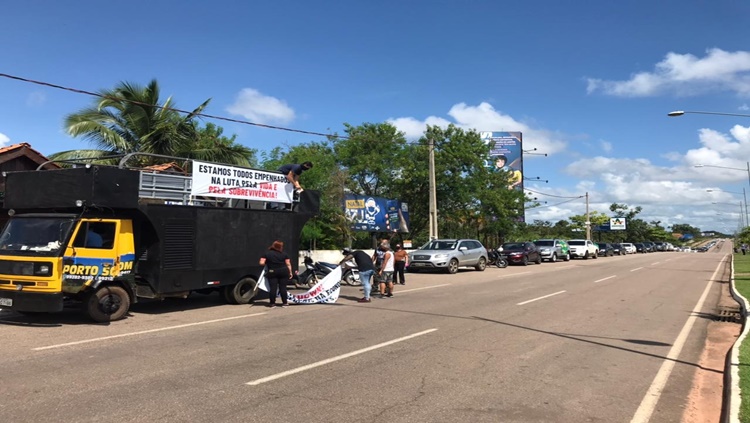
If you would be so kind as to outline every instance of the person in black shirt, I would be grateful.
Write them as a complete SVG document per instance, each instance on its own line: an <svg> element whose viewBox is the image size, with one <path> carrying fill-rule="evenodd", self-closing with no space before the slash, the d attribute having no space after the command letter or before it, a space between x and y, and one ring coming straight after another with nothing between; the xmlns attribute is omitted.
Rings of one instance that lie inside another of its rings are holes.
<svg viewBox="0 0 750 423"><path fill-rule="evenodd" d="M288 181L293 184L293 185L298 192L302 192L303 190L299 182L299 177L305 170L309 170L313 167L313 163L308 161L301 164L286 164L280 167L278 171L285 175Z"/></svg>
<svg viewBox="0 0 750 423"><path fill-rule="evenodd" d="M269 285L269 307L274 308L278 291L280 292L282 301L282 308L288 305L287 281L293 277L290 258L283 250L284 243L276 239L266 253L260 258L259 265L267 267L266 275Z"/></svg>
<svg viewBox="0 0 750 423"><path fill-rule="evenodd" d="M359 250L353 251L349 249L345 249L341 252L345 257L340 263L342 265L353 258L357 266L360 279L363 289L364 297L357 301L361 303L367 303L371 301L370 297L371 289L370 280L376 270L375 266L370 256L363 251Z"/></svg>

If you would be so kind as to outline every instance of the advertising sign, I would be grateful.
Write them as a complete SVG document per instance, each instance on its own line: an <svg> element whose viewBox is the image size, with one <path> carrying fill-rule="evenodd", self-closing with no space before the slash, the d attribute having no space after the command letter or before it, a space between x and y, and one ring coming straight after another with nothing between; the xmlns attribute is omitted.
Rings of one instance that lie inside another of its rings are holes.
<svg viewBox="0 0 750 423"><path fill-rule="evenodd" d="M282 203L293 203L293 187L281 173L264 171L218 164L193 161L191 196L216 197Z"/></svg>
<svg viewBox="0 0 750 423"><path fill-rule="evenodd" d="M624 218L611 218L610 221L610 225L609 225L611 230L626 230L626 219Z"/></svg>
<svg viewBox="0 0 750 423"><path fill-rule="evenodd" d="M345 214L347 218L351 223L351 228L356 231L379 232L409 232L409 224L408 205L397 200L389 200L379 197L365 196L353 194L347 194L345 197Z"/></svg>
<svg viewBox="0 0 750 423"><path fill-rule="evenodd" d="M523 165L522 142L522 132L480 132L480 138L486 143L490 145L489 159L487 166L502 171L510 172L510 183L509 188L523 190Z"/></svg>

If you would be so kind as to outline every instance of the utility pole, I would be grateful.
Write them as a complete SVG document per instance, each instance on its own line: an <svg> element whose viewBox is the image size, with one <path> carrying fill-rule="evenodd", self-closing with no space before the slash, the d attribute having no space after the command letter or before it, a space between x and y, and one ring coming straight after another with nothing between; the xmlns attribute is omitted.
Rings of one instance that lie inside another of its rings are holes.
<svg viewBox="0 0 750 423"><path fill-rule="evenodd" d="M591 239L591 225L589 211L589 196L587 191L585 196L586 200L586 223L585 221L586 229L586 239L589 240Z"/></svg>
<svg viewBox="0 0 750 423"><path fill-rule="evenodd" d="M437 207L436 200L436 185L435 174L434 151L434 142L432 138L428 138L429 154L429 187L430 191L429 196L429 231L430 239L438 239L438 234Z"/></svg>
<svg viewBox="0 0 750 423"><path fill-rule="evenodd" d="M750 226L750 214L748 214L748 210L747 201L746 191L744 187L743 188L743 194L745 205L745 220L746 226ZM742 212L742 206L740 211Z"/></svg>

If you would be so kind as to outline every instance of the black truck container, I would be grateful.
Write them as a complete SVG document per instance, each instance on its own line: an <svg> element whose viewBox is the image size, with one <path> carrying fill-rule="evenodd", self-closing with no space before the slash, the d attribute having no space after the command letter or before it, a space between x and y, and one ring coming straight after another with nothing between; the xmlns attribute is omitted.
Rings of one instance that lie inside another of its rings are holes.
<svg viewBox="0 0 750 423"><path fill-rule="evenodd" d="M300 235L304 224L319 211L319 193L305 190L292 206L284 209L271 209L262 201L192 197L190 193L191 176L105 166L87 165L69 169L14 172L6 174L5 208L13 215L0 236L0 308L8 308L22 312L46 312L61 311L64 299L81 300L85 312L96 321L116 320L125 316L131 303L141 298L185 297L192 292L209 293L217 289L228 303L242 304L251 301L257 292L257 279L262 269L257 260L276 239L282 241L296 269ZM97 248L88 242L87 231L98 231L103 241Z"/></svg>

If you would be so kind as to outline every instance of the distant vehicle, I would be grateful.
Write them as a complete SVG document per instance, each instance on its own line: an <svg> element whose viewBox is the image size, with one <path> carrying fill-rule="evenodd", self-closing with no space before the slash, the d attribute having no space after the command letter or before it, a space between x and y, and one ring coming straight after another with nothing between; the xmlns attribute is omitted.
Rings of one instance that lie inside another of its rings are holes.
<svg viewBox="0 0 750 423"><path fill-rule="evenodd" d="M647 246L643 243L636 243L634 244L637 253L647 253Z"/></svg>
<svg viewBox="0 0 750 423"><path fill-rule="evenodd" d="M627 253L621 243L614 243L610 245L612 245L614 252L615 255L624 255Z"/></svg>
<svg viewBox="0 0 750 423"><path fill-rule="evenodd" d="M570 247L570 253L572 258L578 257L585 259L592 258L596 259L598 256L598 247L590 240L578 239L568 240L568 244Z"/></svg>
<svg viewBox="0 0 750 423"><path fill-rule="evenodd" d="M622 243L621 245L623 246L627 254L634 254L637 252L636 249L635 245L632 243Z"/></svg>
<svg viewBox="0 0 750 423"><path fill-rule="evenodd" d="M486 249L478 240L470 239L439 239L432 240L423 246L409 254L409 272L417 272L421 270L436 269L447 271L450 274L455 274L459 267L473 267L479 271L484 271L488 261L488 254Z"/></svg>
<svg viewBox="0 0 750 423"><path fill-rule="evenodd" d="M599 249L598 254L600 256L614 256L614 249L611 244L607 243L601 243L597 245L599 245Z"/></svg>
<svg viewBox="0 0 750 423"><path fill-rule="evenodd" d="M534 262L538 264L542 264L542 257L540 251L534 243L530 242L515 242L513 243L506 243L502 245L502 253L507 259L510 264L528 265L529 262Z"/></svg>
<svg viewBox="0 0 750 423"><path fill-rule="evenodd" d="M540 251L542 259L551 262L555 262L559 259L566 261L570 261L570 254L569 247L566 241L559 239L540 239L534 241L534 243Z"/></svg>
<svg viewBox="0 0 750 423"><path fill-rule="evenodd" d="M643 244L646 250L646 252L655 252L655 246L653 242L648 241L644 241Z"/></svg>

